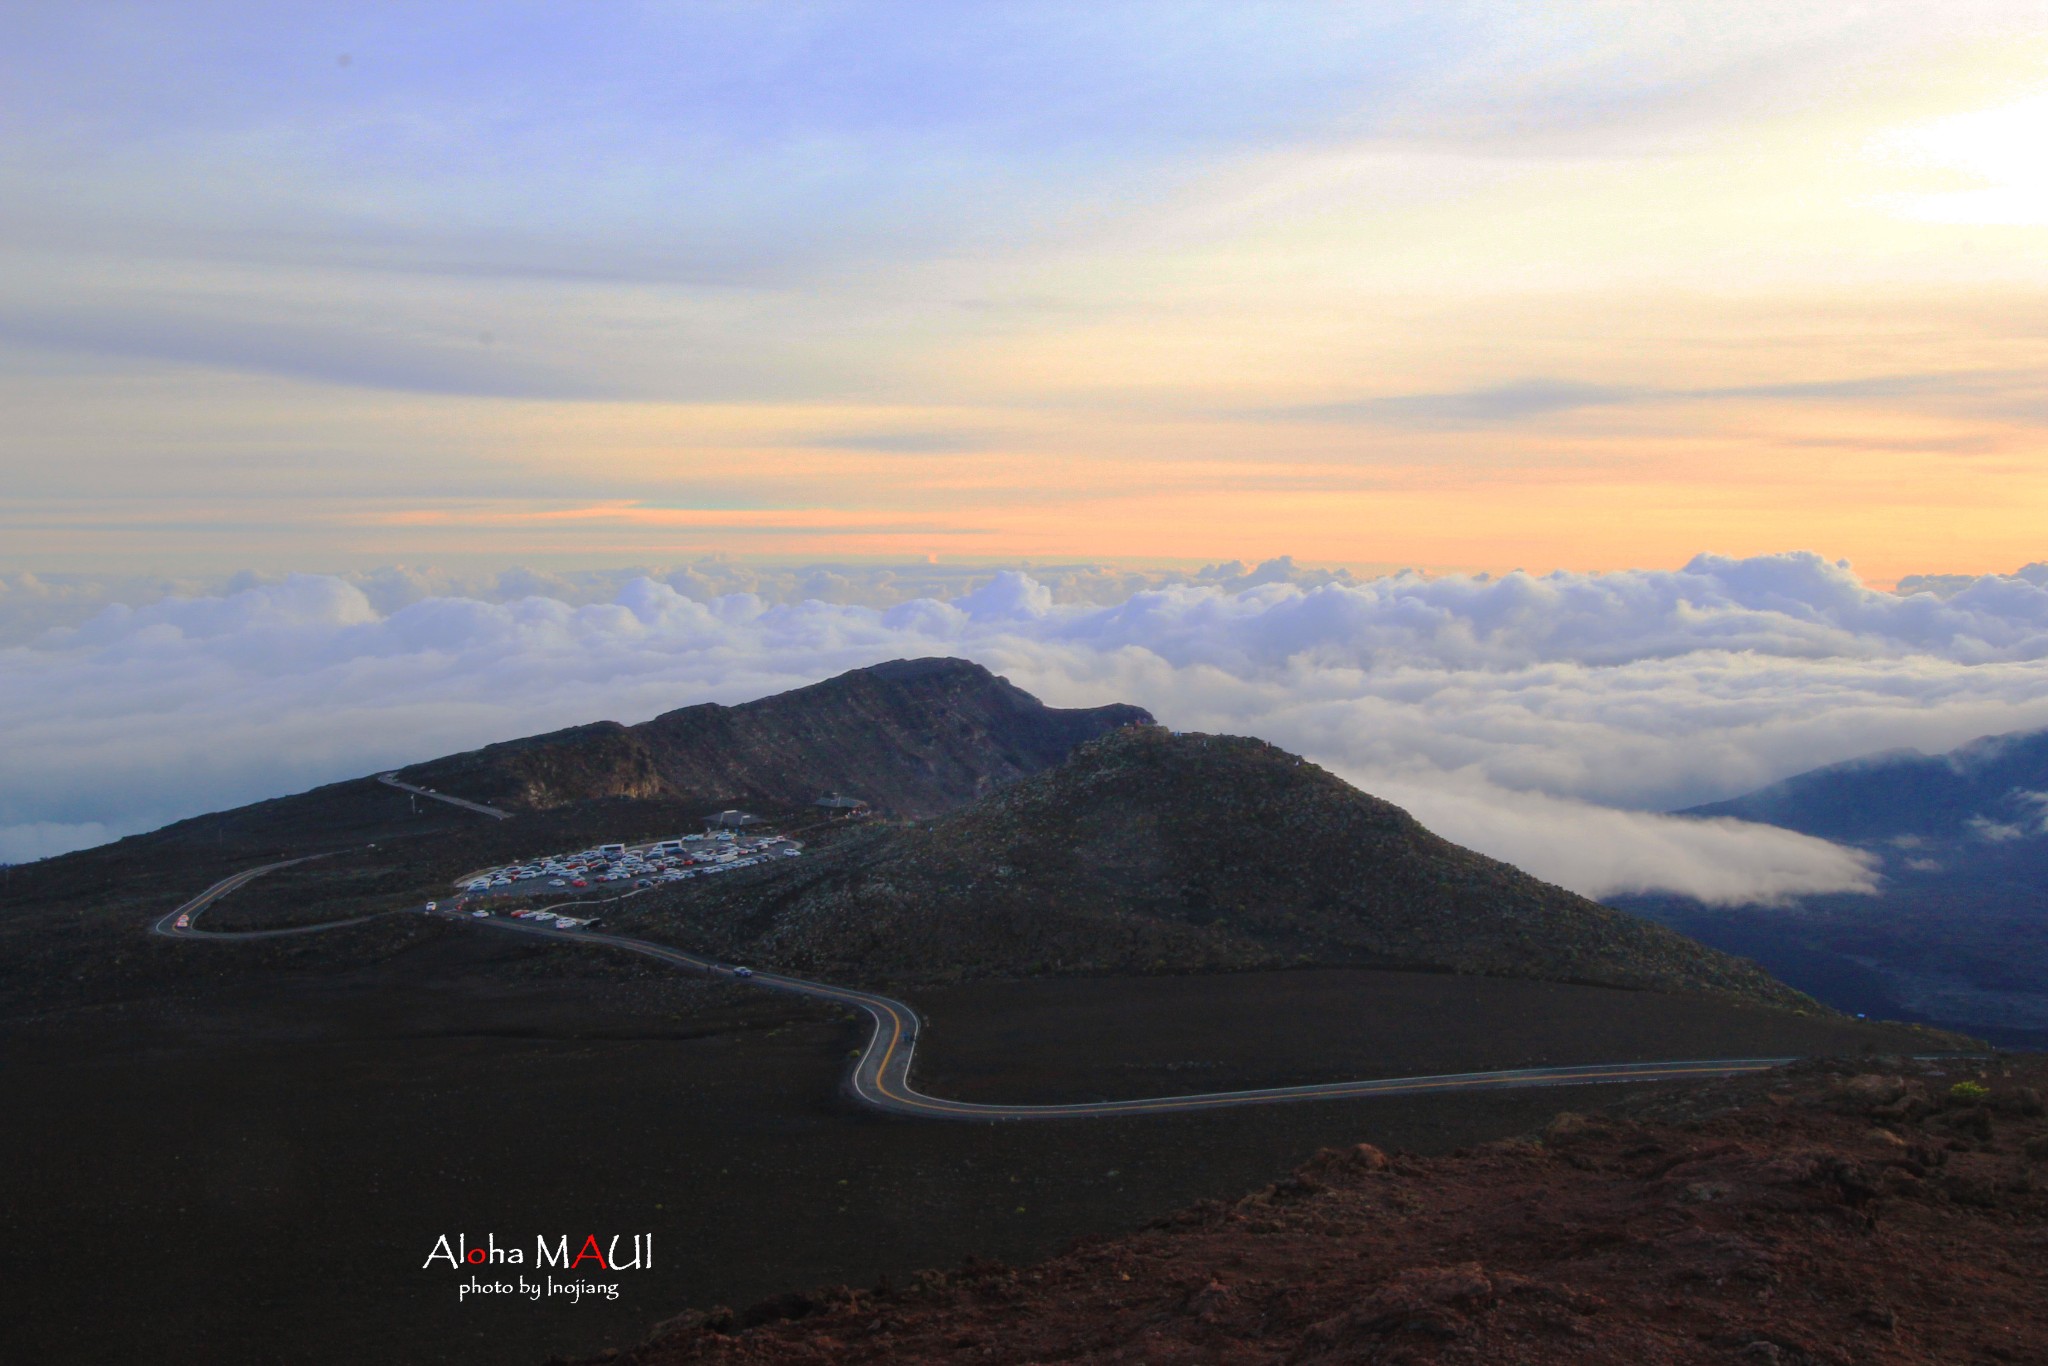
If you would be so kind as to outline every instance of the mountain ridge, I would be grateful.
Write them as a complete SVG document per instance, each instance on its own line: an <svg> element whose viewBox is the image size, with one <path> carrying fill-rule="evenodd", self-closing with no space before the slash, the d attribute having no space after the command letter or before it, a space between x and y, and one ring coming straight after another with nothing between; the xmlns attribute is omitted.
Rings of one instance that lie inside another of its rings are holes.
<svg viewBox="0 0 2048 1366"><path fill-rule="evenodd" d="M1671 894L1616 896L1612 903L1662 921L1705 943L1758 960L1776 974L1840 1010L1941 1025L2023 1048L2048 1047L2048 889L2048 730L1989 734L1937 755L1896 748L1801 772L1740 796L1674 813L1692 817L1733 817L1858 846L1883 872L1876 895L1832 894L1801 897L1797 907L1707 905Z"/></svg>
<svg viewBox="0 0 2048 1366"><path fill-rule="evenodd" d="M971 660L935 658L889 661L735 706L707 702L666 712L638 725L595 722L436 759L400 770L402 780L515 810L542 810L596 797L699 797L712 802L764 802L800 807L834 790L857 795L880 813L915 819L939 814L1056 762L1077 744L1113 728L1153 720L1142 708L1120 703L1085 709L1055 709Z"/></svg>
<svg viewBox="0 0 2048 1366"><path fill-rule="evenodd" d="M1941 754L1929 755L1915 749L1890 749L1807 770L1744 794L1674 813L1694 817L1731 817L1775 825L1826 839L1859 842L1913 837L1947 839L1998 826L2040 824L2048 802L2048 729L1983 736Z"/></svg>

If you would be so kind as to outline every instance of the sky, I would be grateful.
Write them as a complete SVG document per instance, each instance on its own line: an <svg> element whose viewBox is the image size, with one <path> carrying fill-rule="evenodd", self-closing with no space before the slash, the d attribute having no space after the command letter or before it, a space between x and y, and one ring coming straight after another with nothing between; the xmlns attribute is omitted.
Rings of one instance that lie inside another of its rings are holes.
<svg viewBox="0 0 2048 1366"><path fill-rule="evenodd" d="M1694 555L1816 550L1881 585L1913 572L2008 572L2041 556L2048 203L2048 17L2035 2L1413 4L358 4L184 3L0 6L0 564L13 572L346 571L393 563L619 565L693 559L1201 564L1232 558L1432 572L1679 567Z"/></svg>
<svg viewBox="0 0 2048 1366"><path fill-rule="evenodd" d="M2010 1L1408 3L333 3L0 4L0 862L76 849L179 817L559 725L753 697L901 654L972 656L1061 706L1136 701L1177 727L1265 735L1408 807L1444 834L1593 895L1662 888L1729 902L1884 888L1883 860L1757 826L1663 814L1868 751L2048 725L2048 10Z"/></svg>

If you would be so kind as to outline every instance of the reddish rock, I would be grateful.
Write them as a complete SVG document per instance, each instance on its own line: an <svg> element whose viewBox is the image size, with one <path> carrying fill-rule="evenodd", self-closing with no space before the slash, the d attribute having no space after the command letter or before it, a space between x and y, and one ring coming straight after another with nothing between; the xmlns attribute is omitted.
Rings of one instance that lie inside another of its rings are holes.
<svg viewBox="0 0 2048 1366"><path fill-rule="evenodd" d="M1369 1145L1318 1152L1292 1176L1234 1202L1208 1201L1121 1239L1094 1239L1032 1270L973 1263L955 1273L924 1273L901 1289L785 1296L742 1314L684 1315L619 1360L652 1366L699 1362L899 1362L1510 1363L1630 1366L1694 1363L1908 1366L2048 1361L2048 1198L2037 1183L2048 1123L2027 1100L2048 1078L2047 1061L1981 1067L1989 1101L1949 1104L1953 1067L1929 1087L1902 1062L1889 1073L1849 1076L1812 1064L1778 1076L1643 1098L1610 1114L1559 1116L1542 1142L1512 1139L1443 1158L1390 1157ZM1944 1098L1910 1121L1897 1118L1931 1090Z"/></svg>

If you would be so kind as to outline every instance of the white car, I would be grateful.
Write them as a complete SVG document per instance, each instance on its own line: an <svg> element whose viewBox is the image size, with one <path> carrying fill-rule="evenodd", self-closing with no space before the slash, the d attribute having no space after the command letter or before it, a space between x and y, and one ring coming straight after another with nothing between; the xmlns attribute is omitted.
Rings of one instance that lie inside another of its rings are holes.
<svg viewBox="0 0 2048 1366"><path fill-rule="evenodd" d="M429 900L424 904L424 910L430 913L436 911L438 907L437 901Z"/></svg>
<svg viewBox="0 0 2048 1366"><path fill-rule="evenodd" d="M472 916L478 918L486 918L490 917L492 913L488 910L484 909L479 909L471 912Z"/></svg>

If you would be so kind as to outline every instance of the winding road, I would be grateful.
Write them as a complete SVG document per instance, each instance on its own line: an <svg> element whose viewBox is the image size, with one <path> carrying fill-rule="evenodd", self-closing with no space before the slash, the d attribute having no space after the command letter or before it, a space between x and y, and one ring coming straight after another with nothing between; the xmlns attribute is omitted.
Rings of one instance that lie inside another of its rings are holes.
<svg viewBox="0 0 2048 1366"><path fill-rule="evenodd" d="M311 933L362 923L400 912L382 912L341 920L301 926L249 931L203 931L192 928L191 923L201 912L227 894L269 872L331 855L317 854L253 867L221 880L159 918L150 927L151 933L169 938L246 940L273 938Z"/></svg>
<svg viewBox="0 0 2048 1366"><path fill-rule="evenodd" d="M379 782L397 789L501 820L509 819L513 813L504 810L403 782L396 777L396 771L376 775Z"/></svg>
<svg viewBox="0 0 2048 1366"><path fill-rule="evenodd" d="M919 1025L917 1013L907 1004L875 993L768 972L751 972L648 940L587 930L565 931L530 922L443 910L432 915L488 929L637 953L704 974L841 1005L866 1013L875 1027L845 1083L850 1095L871 1108L896 1115L984 1122L1180 1113L1254 1105L1331 1099L1451 1093L1597 1083L1673 1081L1760 1072L1795 1060L1789 1057L1688 1060L1532 1068L1362 1080L1137 1099L1053 1104L993 1104L932 1097L915 1090L909 1078ZM378 915L277 930L228 932L201 931L192 924L203 909L263 874L307 860L295 859L248 869L221 880L157 920L151 932L180 939L249 939L308 933L362 923Z"/></svg>

